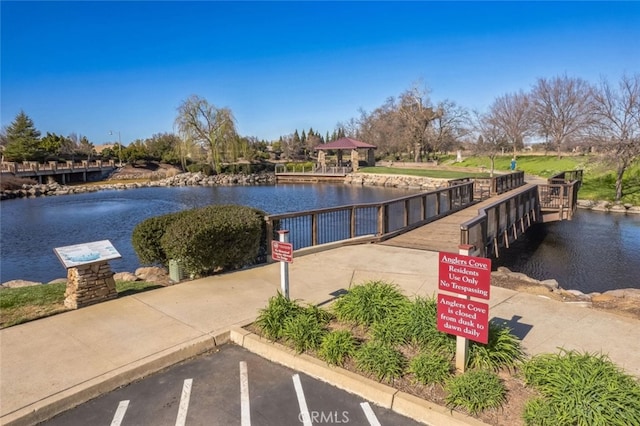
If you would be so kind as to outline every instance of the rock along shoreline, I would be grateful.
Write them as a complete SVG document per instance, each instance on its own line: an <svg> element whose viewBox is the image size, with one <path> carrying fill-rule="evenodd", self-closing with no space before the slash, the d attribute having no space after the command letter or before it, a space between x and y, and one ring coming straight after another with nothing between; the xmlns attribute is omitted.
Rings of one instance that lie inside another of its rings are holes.
<svg viewBox="0 0 640 426"><path fill-rule="evenodd" d="M23 185L20 189L0 191L0 200L78 194L108 190L120 190L155 187L213 186L233 186L272 185L276 184L276 175L271 172L264 172L246 175L242 174L224 174L207 176L199 172L195 173L187 172L161 179L142 182L124 183L113 180L106 181L102 184L82 185L63 185L56 183L45 184ZM427 191L440 189L447 186L448 179L444 179L399 175L349 173L345 177L344 184L366 186L382 186ZM578 200L578 208L607 213L617 213L640 214L640 207L629 204L622 204L605 201ZM129 177L124 174L123 178Z"/></svg>
<svg viewBox="0 0 640 426"><path fill-rule="evenodd" d="M21 189L11 190L4 190L0 192L0 200L46 196L54 196L86 193L107 190L122 190L155 187L213 186L227 186L270 185L275 184L275 173L259 173L246 175L242 174L224 174L209 176L199 173L181 173L164 179L130 183L123 183L116 180L106 181L102 184L82 185L62 185L58 183L27 185L22 185Z"/></svg>

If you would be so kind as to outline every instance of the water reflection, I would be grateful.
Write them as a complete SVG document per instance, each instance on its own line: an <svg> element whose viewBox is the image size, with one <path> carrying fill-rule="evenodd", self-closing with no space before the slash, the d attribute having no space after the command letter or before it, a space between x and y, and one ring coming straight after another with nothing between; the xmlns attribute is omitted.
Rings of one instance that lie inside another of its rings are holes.
<svg viewBox="0 0 640 426"><path fill-rule="evenodd" d="M579 209L573 220L535 226L509 249L501 251L501 258L494 261L494 266L505 266L538 279L556 279L564 289L577 289L586 293L599 292L619 288L640 288L640 215L630 215L609 214Z"/></svg>
<svg viewBox="0 0 640 426"><path fill-rule="evenodd" d="M366 202L374 202L396 198L412 192L394 188L359 187L339 184L333 185L288 184L273 186L256 186L149 188L121 191L106 191L77 195L11 200L3 201L0 209L0 234L2 243L0 249L0 283L15 279L23 279L44 282L67 275L52 251L56 247L109 239L122 255L123 259L110 261L112 268L116 271L134 271L139 265L130 241L133 229L138 222L153 216L213 204L235 204L252 206L270 213L281 213Z"/></svg>

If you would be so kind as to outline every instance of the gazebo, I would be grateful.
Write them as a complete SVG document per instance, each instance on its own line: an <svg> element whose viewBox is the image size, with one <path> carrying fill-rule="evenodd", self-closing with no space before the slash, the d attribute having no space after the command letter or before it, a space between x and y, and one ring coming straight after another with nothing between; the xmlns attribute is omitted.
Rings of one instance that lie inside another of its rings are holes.
<svg viewBox="0 0 640 426"><path fill-rule="evenodd" d="M354 171L358 170L359 158L358 149L367 149L366 162L368 166L375 166L375 160L374 151L377 147L373 145L350 138L344 137L326 144L322 144L314 147L314 150L318 151L318 165L324 168L326 165L325 156L325 152L329 150L336 150L338 166L343 166L343 151L348 150L351 152L350 161Z"/></svg>

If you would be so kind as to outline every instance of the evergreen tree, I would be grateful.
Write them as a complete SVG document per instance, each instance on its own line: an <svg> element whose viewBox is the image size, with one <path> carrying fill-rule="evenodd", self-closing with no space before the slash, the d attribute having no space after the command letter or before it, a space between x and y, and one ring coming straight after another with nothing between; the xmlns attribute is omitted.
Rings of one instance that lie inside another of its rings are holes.
<svg viewBox="0 0 640 426"><path fill-rule="evenodd" d="M21 110L12 123L6 128L6 134L8 142L4 154L7 160L12 161L35 161L43 159L44 153L40 146L40 132L36 129L32 120Z"/></svg>

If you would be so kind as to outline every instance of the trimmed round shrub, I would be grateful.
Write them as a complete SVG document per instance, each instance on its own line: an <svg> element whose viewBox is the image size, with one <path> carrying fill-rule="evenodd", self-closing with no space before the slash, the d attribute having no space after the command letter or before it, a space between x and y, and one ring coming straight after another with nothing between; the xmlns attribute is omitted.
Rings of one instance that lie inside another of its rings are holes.
<svg viewBox="0 0 640 426"><path fill-rule="evenodd" d="M264 212L252 208L235 205L216 205L190 211L187 215L181 216L169 225L161 239L161 244L168 259L178 260L189 273L202 276L212 272L219 268L226 269L240 268L255 261L258 256L264 231Z"/></svg>
<svg viewBox="0 0 640 426"><path fill-rule="evenodd" d="M161 240L167 228L175 221L179 218L190 213L187 211L172 213L149 218L137 224L132 233L132 245L141 264L152 264L159 263L166 266L169 260L161 243Z"/></svg>

